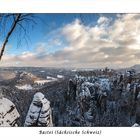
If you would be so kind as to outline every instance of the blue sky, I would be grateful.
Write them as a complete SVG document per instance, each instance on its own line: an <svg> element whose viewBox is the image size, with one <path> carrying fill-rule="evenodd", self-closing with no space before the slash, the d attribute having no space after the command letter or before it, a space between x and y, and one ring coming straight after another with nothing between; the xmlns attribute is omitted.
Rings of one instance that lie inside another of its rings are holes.
<svg viewBox="0 0 140 140"><path fill-rule="evenodd" d="M7 53L17 53L15 54L22 52L22 51L31 50L34 48L36 43L39 42L43 41L47 42L49 37L50 38L52 37L48 36L54 31L60 28L66 24L72 22L75 18L79 16L80 18L80 14L34 14L37 16L36 21L37 19L37 24L33 24L33 28L30 28L29 31L29 36L28 45L23 39L22 44L21 48L18 44L18 40L17 35L16 33L12 34L12 36L9 41L9 44L13 47L7 48ZM94 21L94 18L97 18L97 14L96 17L94 14L93 19ZM89 21L88 21L89 23L91 22ZM27 46L29 45L30 47Z"/></svg>
<svg viewBox="0 0 140 140"><path fill-rule="evenodd" d="M121 67L125 67L140 63L139 61L140 47L140 14L103 14L98 14L35 14L37 24L33 25L33 29L30 24L26 25L28 33L29 39L27 44L23 37L24 36L19 36L20 31L18 27L17 27L15 32L12 35L7 45L6 51L0 66L43 66L66 67L82 67L80 68L104 67L106 66L114 68ZM21 40L21 45L18 45L18 36ZM0 42L2 42L2 38L0 38Z"/></svg>
<svg viewBox="0 0 140 140"><path fill-rule="evenodd" d="M28 43L23 40L21 41L21 45L18 45L18 33L16 33L12 34L11 39L10 37L9 43L11 47L6 49L6 53L15 54L22 53L20 52L27 51L33 51L36 46L37 43L42 41L47 43L49 40L49 39L53 37L53 31L55 31L78 18L86 25L95 25L98 18L102 15L108 16L114 18L115 16L115 14L78 14L60 14L56 13L58 14L35 14L36 18L36 24L33 24L33 29L31 26L28 30L29 33L28 34L29 38ZM51 52L55 51L56 50L55 45L53 48L49 48L48 51ZM65 46L59 46L59 48L63 47ZM62 40L64 39L62 38L61 38Z"/></svg>

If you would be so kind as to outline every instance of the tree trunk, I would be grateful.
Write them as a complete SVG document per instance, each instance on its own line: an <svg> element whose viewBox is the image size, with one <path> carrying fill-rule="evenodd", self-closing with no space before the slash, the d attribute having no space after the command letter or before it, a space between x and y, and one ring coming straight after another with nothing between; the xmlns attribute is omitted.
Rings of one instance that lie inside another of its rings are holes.
<svg viewBox="0 0 140 140"><path fill-rule="evenodd" d="M20 19L21 15L22 14L17 14L14 20L8 33L5 39L1 49L0 56L0 62L1 60L3 55L6 45L8 42L8 40L16 26Z"/></svg>

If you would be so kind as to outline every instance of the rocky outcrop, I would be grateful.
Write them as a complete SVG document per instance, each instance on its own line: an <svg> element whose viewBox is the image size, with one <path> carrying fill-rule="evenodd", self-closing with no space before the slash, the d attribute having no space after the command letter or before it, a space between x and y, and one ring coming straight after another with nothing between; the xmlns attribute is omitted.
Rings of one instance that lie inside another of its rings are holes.
<svg viewBox="0 0 140 140"><path fill-rule="evenodd" d="M136 123L140 125L140 91L137 97L136 104Z"/></svg>
<svg viewBox="0 0 140 140"><path fill-rule="evenodd" d="M93 78L87 79L84 77L78 77L76 82L74 83L78 84L76 86L76 103L72 103L76 105L72 107L71 103L68 111L69 115L69 122L65 124L67 125L65 126L94 126L96 122L97 118L99 118L99 115L101 115L106 111L106 107L107 93L104 91L106 90L105 85L107 88L107 84L109 84L108 80L101 81L97 81ZM71 85L70 88L73 88ZM94 82L91 82L92 81Z"/></svg>
<svg viewBox="0 0 140 140"><path fill-rule="evenodd" d="M17 124L17 120L18 120L20 116L14 104L15 103L12 103L9 99L1 97L0 100L0 126L4 127L4 126L8 127L13 126L11 127L15 126L19 126Z"/></svg>
<svg viewBox="0 0 140 140"><path fill-rule="evenodd" d="M67 99L70 103L71 102L75 101L76 97L76 85L70 78L68 85Z"/></svg>
<svg viewBox="0 0 140 140"><path fill-rule="evenodd" d="M34 96L33 100L31 104L28 112L26 118L24 126L39 126L43 127L46 126L50 127L48 126L53 126L52 119L52 113L50 105L50 103L44 96L41 92L37 92Z"/></svg>
<svg viewBox="0 0 140 140"><path fill-rule="evenodd" d="M133 73L133 75L129 74L130 75L118 73L111 74L113 75L106 75L108 74L100 75L96 74L96 76L89 77L84 76L80 76L80 75L76 77L76 99L75 104L73 101L74 106L69 107L73 115L69 115L70 125L71 126L132 126L136 122L139 126L140 124L140 89L139 87L140 83Z"/></svg>

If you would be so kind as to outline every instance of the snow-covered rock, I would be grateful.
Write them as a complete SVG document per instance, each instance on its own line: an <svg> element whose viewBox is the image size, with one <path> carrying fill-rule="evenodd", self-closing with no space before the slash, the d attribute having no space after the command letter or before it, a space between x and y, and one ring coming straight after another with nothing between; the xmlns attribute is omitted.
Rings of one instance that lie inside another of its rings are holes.
<svg viewBox="0 0 140 140"><path fill-rule="evenodd" d="M86 87L90 88L88 87L93 87L95 85L92 83L88 82L84 82L83 84L82 82L82 87L88 86Z"/></svg>
<svg viewBox="0 0 140 140"><path fill-rule="evenodd" d="M133 125L131 126L133 127L140 127L140 125L136 123Z"/></svg>
<svg viewBox="0 0 140 140"><path fill-rule="evenodd" d="M17 120L20 116L15 106L9 99L5 98L0 98L0 126L9 126L7 127L12 126L17 126Z"/></svg>
<svg viewBox="0 0 140 140"><path fill-rule="evenodd" d="M85 87L82 89L82 93L81 91L79 95L81 97L87 97L91 96L90 92L88 88L89 87Z"/></svg>
<svg viewBox="0 0 140 140"><path fill-rule="evenodd" d="M126 91L130 91L130 83L128 83L126 89Z"/></svg>
<svg viewBox="0 0 140 140"><path fill-rule="evenodd" d="M140 93L139 91L137 98L139 101L140 99Z"/></svg>
<svg viewBox="0 0 140 140"><path fill-rule="evenodd" d="M37 92L34 96L33 100L31 104L28 112L26 118L24 126L53 126L52 119L52 114L51 110L50 103L44 96L41 92Z"/></svg>

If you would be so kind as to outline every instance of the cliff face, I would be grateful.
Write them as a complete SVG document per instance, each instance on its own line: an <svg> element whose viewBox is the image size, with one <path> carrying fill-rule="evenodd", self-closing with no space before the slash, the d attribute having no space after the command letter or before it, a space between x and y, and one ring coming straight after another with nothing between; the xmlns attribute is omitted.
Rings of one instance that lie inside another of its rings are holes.
<svg viewBox="0 0 140 140"><path fill-rule="evenodd" d="M39 92L35 94L33 100L31 104L28 112L26 118L24 126L43 126L41 127L46 126L53 126L52 119L52 113L50 105L50 103L44 96L41 92Z"/></svg>
<svg viewBox="0 0 140 140"><path fill-rule="evenodd" d="M6 127L13 126L17 126L17 118L18 120L20 116L14 104L15 103L13 103L9 100L6 98L2 98L4 97L0 98L0 126L8 126Z"/></svg>

